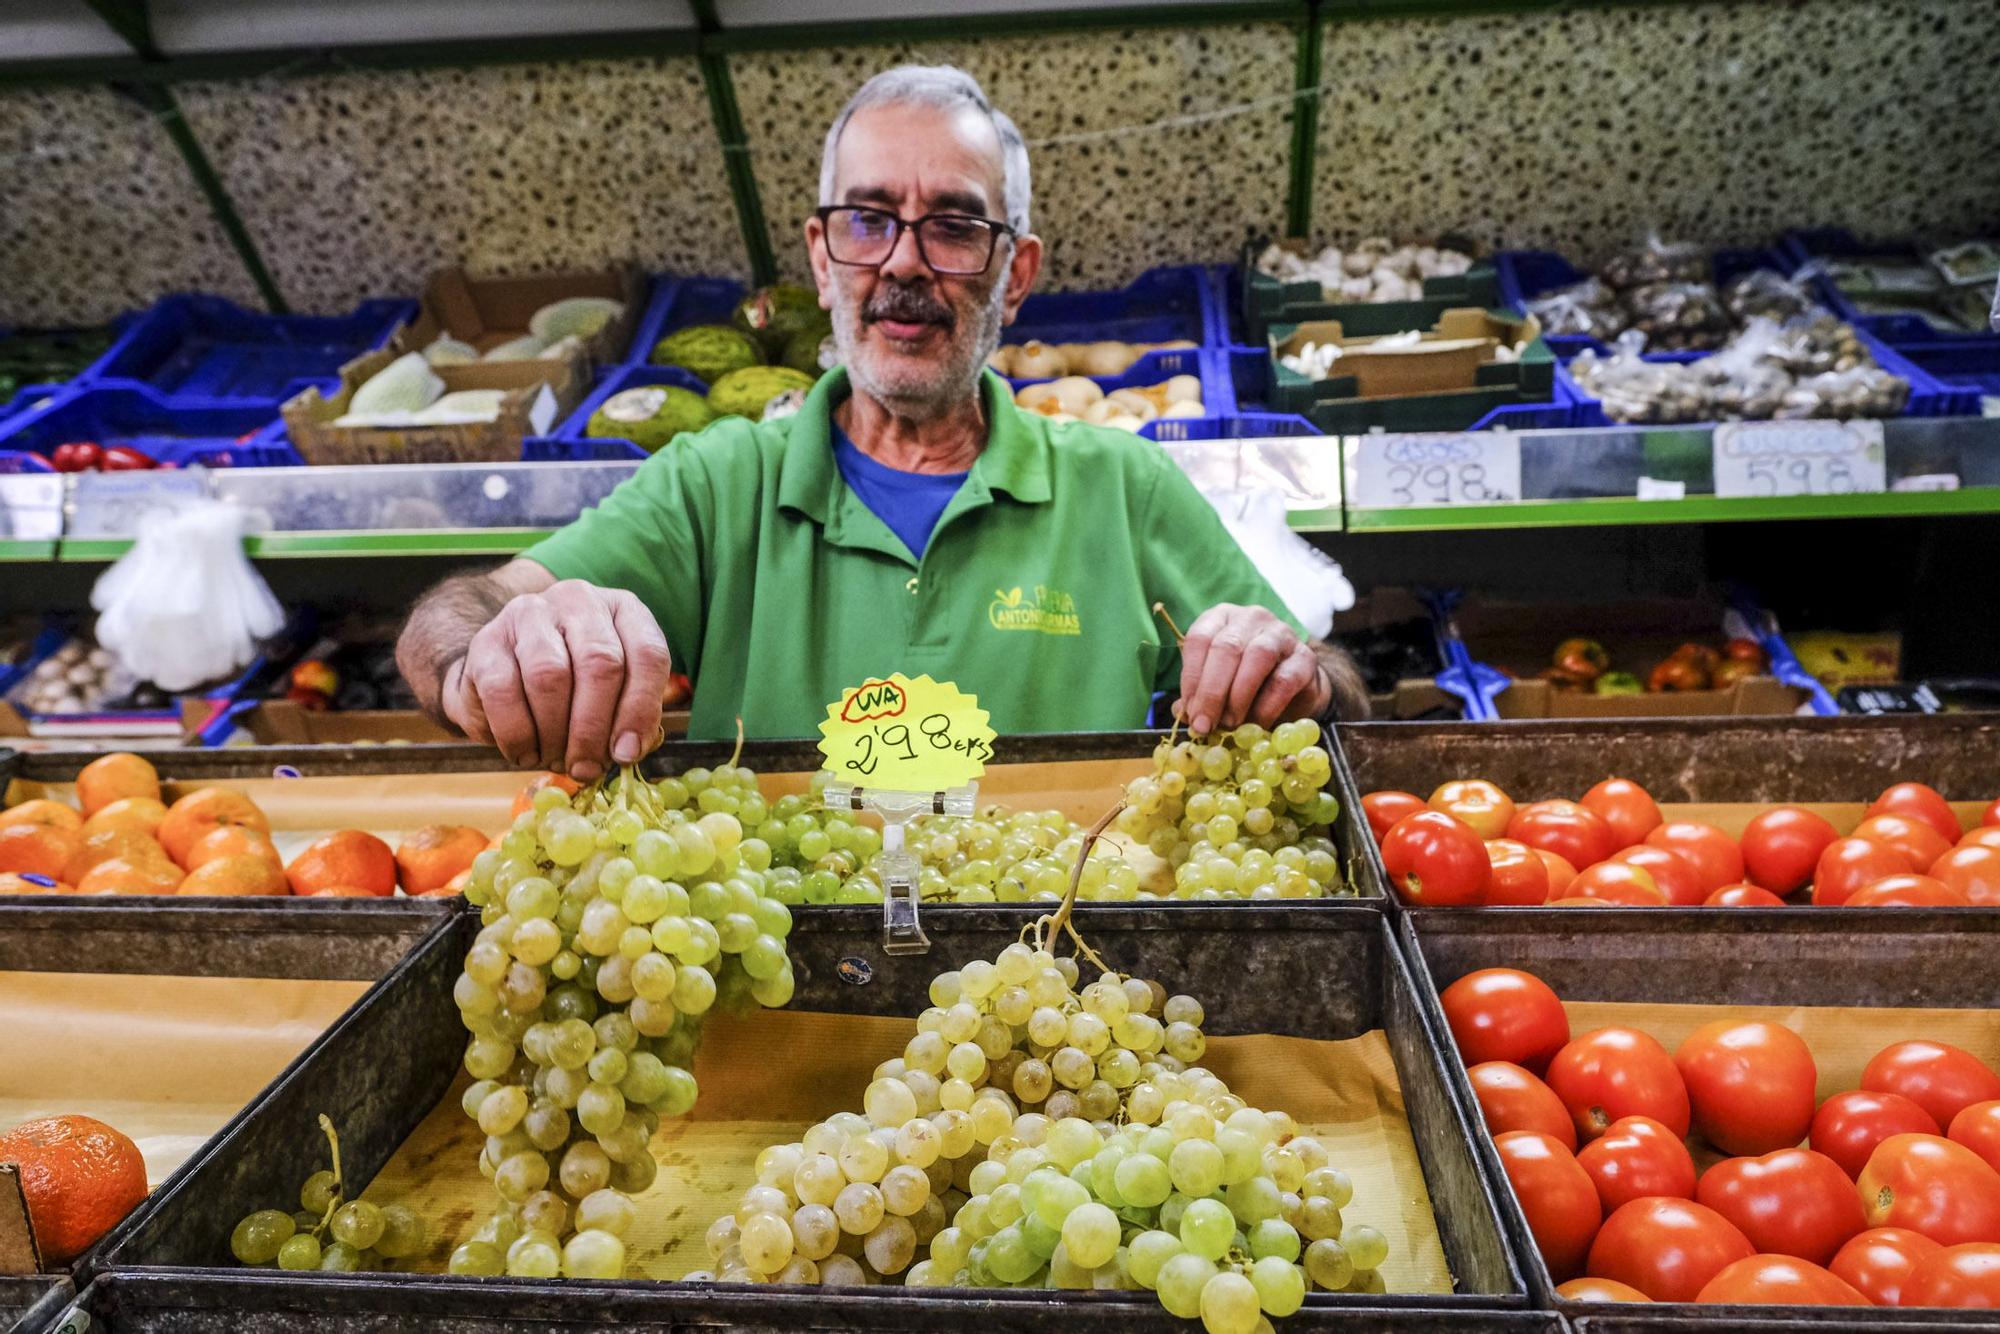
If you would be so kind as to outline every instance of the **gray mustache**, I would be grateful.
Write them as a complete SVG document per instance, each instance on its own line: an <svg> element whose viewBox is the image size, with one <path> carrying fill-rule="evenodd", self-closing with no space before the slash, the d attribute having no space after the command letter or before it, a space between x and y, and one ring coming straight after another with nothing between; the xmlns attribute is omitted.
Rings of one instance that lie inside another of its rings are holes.
<svg viewBox="0 0 2000 1334"><path fill-rule="evenodd" d="M871 322L887 319L898 321L939 323L949 328L954 322L953 313L949 306L912 288L891 287L880 293L864 307L864 317Z"/></svg>

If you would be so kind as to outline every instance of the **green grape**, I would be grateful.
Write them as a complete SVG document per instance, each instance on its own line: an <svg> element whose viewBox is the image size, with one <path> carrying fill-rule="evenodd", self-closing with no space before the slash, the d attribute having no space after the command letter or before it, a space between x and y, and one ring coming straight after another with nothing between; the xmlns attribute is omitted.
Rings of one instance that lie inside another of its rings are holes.
<svg viewBox="0 0 2000 1334"><path fill-rule="evenodd" d="M1041 1261L1028 1244L1019 1227L1005 1226L991 1238L985 1256L985 1263L995 1277L1006 1283L1018 1283L1026 1279L1040 1267Z"/></svg>
<svg viewBox="0 0 2000 1334"><path fill-rule="evenodd" d="M1356 1269L1349 1255L1339 1241L1331 1239L1320 1239L1312 1242L1305 1250L1303 1262L1307 1274L1315 1286L1327 1291L1341 1291L1355 1277Z"/></svg>
<svg viewBox="0 0 2000 1334"><path fill-rule="evenodd" d="M544 1234L529 1233L524 1235L509 1248L506 1258L506 1274L516 1277L549 1278L558 1276L562 1267L562 1253L555 1241Z"/></svg>
<svg viewBox="0 0 2000 1334"><path fill-rule="evenodd" d="M1290 1260L1276 1256L1267 1256L1256 1259L1248 1276L1255 1290L1259 1306L1265 1315L1280 1318L1294 1314L1303 1303L1306 1291L1306 1274Z"/></svg>
<svg viewBox="0 0 2000 1334"><path fill-rule="evenodd" d="M1071 1261L1085 1269L1094 1269L1109 1262L1119 1246L1121 1231L1117 1216L1106 1205L1092 1201L1072 1209L1062 1223L1062 1239Z"/></svg>
<svg viewBox="0 0 2000 1334"><path fill-rule="evenodd" d="M232 1253L242 1263L248 1265L265 1265L275 1260L285 1242L293 1236L297 1226L291 1214L280 1210L260 1210L245 1217L233 1230L230 1243Z"/></svg>
<svg viewBox="0 0 2000 1334"><path fill-rule="evenodd" d="M322 1272L356 1272L362 1268L363 1251L344 1242L336 1241L323 1249L318 1267Z"/></svg>
<svg viewBox="0 0 2000 1334"><path fill-rule="evenodd" d="M1171 1152L1168 1167L1174 1188L1189 1196L1207 1196L1221 1185L1224 1162L1222 1150L1209 1139L1187 1138L1177 1144Z"/></svg>
<svg viewBox="0 0 2000 1334"><path fill-rule="evenodd" d="M381 1209L383 1228L373 1248L386 1259L400 1259L412 1255L422 1247L425 1241L426 1229L422 1219L412 1210L402 1204L390 1204Z"/></svg>
<svg viewBox="0 0 2000 1334"><path fill-rule="evenodd" d="M470 1241L456 1248L449 1259L447 1269L453 1275L484 1277L498 1277L506 1272L506 1256L501 1248L488 1242Z"/></svg>
<svg viewBox="0 0 2000 1334"><path fill-rule="evenodd" d="M300 1200L303 1209L322 1217L331 1207L337 1195L337 1179L331 1170L322 1170L312 1174L301 1187ZM476 1107L472 1101L472 1091L484 1087L488 1093L496 1086L489 1081L483 1081L468 1088L466 1096L466 1107L469 1114L476 1115Z"/></svg>
<svg viewBox="0 0 2000 1334"><path fill-rule="evenodd" d="M1383 1234L1373 1227L1365 1225L1357 1225L1346 1230L1341 1242L1357 1271L1374 1271L1388 1258L1388 1243Z"/></svg>
<svg viewBox="0 0 2000 1334"><path fill-rule="evenodd" d="M1128 1261L1131 1277L1143 1287L1151 1290L1157 1286L1162 1267L1172 1258L1182 1253L1184 1249L1177 1236L1155 1229L1139 1233L1129 1244Z"/></svg>
<svg viewBox="0 0 2000 1334"><path fill-rule="evenodd" d="M1229 1185L1226 1194L1227 1204L1237 1220L1247 1228L1278 1216L1282 1206L1282 1193L1271 1179L1264 1177L1254 1177Z"/></svg>
<svg viewBox="0 0 2000 1334"><path fill-rule="evenodd" d="M1274 1257L1288 1264L1298 1259L1302 1247L1298 1231L1280 1218L1265 1218L1251 1226L1248 1236L1250 1254L1255 1258Z"/></svg>
<svg viewBox="0 0 2000 1334"><path fill-rule="evenodd" d="M1227 1251L1235 1234L1234 1220L1226 1206L1218 1201L1206 1198L1193 1200L1182 1213L1178 1230L1183 1246L1191 1253L1212 1261L1220 1260Z"/></svg>
<svg viewBox="0 0 2000 1334"><path fill-rule="evenodd" d="M636 1222L636 1207L628 1197L617 1191L601 1188L583 1195L576 1207L574 1221L578 1230L594 1230L620 1237L624 1236Z"/></svg>
<svg viewBox="0 0 2000 1334"><path fill-rule="evenodd" d="M385 1225L382 1210L369 1201L355 1200L344 1205L334 1213L330 1229L335 1239L358 1252L372 1248L382 1235Z"/></svg>
<svg viewBox="0 0 2000 1334"><path fill-rule="evenodd" d="M1235 1271L1224 1271L1210 1278L1202 1288L1199 1299L1199 1311L1206 1334L1253 1334L1260 1319L1258 1291L1250 1279Z"/></svg>
<svg viewBox="0 0 2000 1334"><path fill-rule="evenodd" d="M315 1270L319 1267L322 1257L322 1248L318 1239L309 1232L299 1232L288 1238L279 1249L276 1259L280 1269L294 1271Z"/></svg>
<svg viewBox="0 0 2000 1334"><path fill-rule="evenodd" d="M1159 1269L1155 1289L1162 1304L1170 1314L1183 1319L1197 1318L1201 1312L1201 1295L1206 1285L1219 1272L1214 1262L1191 1252L1184 1251L1167 1259Z"/></svg>

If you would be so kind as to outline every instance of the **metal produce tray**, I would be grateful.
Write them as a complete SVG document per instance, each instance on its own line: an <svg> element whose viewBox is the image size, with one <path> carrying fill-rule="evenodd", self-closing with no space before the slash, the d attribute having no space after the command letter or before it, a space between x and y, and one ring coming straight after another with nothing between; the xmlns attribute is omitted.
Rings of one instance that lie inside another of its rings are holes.
<svg viewBox="0 0 2000 1334"><path fill-rule="evenodd" d="M1630 1314L1572 1317L1567 1324L1577 1334L1719 1334L1723 1331L1740 1331L1744 1334L1825 1334L1829 1331L1871 1331L1882 1327L1871 1315L1882 1308L1862 1307L1784 1308L1792 1310L1814 1310L1826 1313L1809 1318L1758 1320L1723 1317L1700 1317L1641 1314L1647 1308L1635 1303L1626 1309ZM1926 1334L1992 1334L1994 1322L1978 1323L1978 1312L1965 1312L1961 1318L1924 1325ZM1759 1308L1737 1306L1723 1309L1733 1312L1751 1311Z"/></svg>
<svg viewBox="0 0 2000 1334"><path fill-rule="evenodd" d="M385 1310L459 1318L455 1330L546 1311L550 1323L936 1331L974 1318L994 1329L1045 1328L1053 1312L1093 1330L1170 1327L1150 1294L954 1293L878 1287L861 1294L775 1294L768 1287L638 1282L554 1284L522 1280L252 1274L228 1265L225 1240L248 1200L282 1198L297 1187L299 1146L312 1142L315 1115L325 1111L341 1127L343 1160L358 1181L371 1180L453 1083L465 1040L450 990L478 921L468 913L415 951L202 1153L106 1258L109 1271L173 1269L149 1279L148 1300L218 1308L207 1321L161 1311L110 1324L113 1329L391 1329L435 1326L384 1322ZM1312 1297L1288 1328L1332 1328L1372 1311L1384 1328L1439 1328L1448 1311L1472 1321L1449 1328L1513 1328L1481 1324L1468 1313L1525 1308L1527 1291L1496 1214L1495 1192L1475 1158L1473 1129L1422 1010L1416 986L1382 915L1281 905L1190 905L1171 913L1107 904L1088 921L1089 939L1136 974L1169 977L1210 1002L1208 1031L1342 1039L1385 1030L1456 1293L1418 1296ZM856 1014L915 1015L940 960L888 955L869 922L801 914L792 936L798 1008ZM990 956L1015 939L1040 910L1011 905L962 908L934 924L938 954L951 961ZM269 1315L253 1325L241 1303L255 1293Z"/></svg>
<svg viewBox="0 0 2000 1334"><path fill-rule="evenodd" d="M1450 1067L1452 1088L1475 1126L1476 1151L1489 1174L1537 1301L1566 1314L1596 1313L1600 1334L1625 1329L1630 1307L1559 1299L1500 1163L1442 1011L1441 991L1460 976L1487 967L1521 968L1544 980L1566 1001L1830 1007L1914 1007L1967 1010L2000 1008L2000 971L1992 967L1996 923L1965 918L1912 922L1899 929L1849 927L1830 921L1829 913L1765 914L1761 923L1740 913L1674 914L1658 909L1609 908L1573 914L1552 924L1553 913L1420 913L1403 918L1399 929L1432 1029ZM1950 1327L1953 1311L1934 1309L1771 1307L1726 1304L1660 1303L1646 1307L1646 1318L1699 1322L1700 1328L1749 1328L1752 1320L1795 1317L1819 1324L1846 1316L1853 1328L1908 1324Z"/></svg>
<svg viewBox="0 0 2000 1334"><path fill-rule="evenodd" d="M49 1327L69 1305L75 1293L68 1279L54 1276L0 1276L0 1334L36 1334Z"/></svg>

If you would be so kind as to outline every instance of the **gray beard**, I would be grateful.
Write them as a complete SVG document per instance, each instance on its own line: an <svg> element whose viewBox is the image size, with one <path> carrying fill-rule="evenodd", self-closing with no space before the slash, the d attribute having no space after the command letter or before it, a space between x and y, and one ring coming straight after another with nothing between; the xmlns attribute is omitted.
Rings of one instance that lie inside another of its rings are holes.
<svg viewBox="0 0 2000 1334"><path fill-rule="evenodd" d="M979 310L975 336L969 347L955 341L962 330L954 330L954 341L936 372L917 383L908 379L886 380L876 376L859 355L863 322L860 310L842 288L835 287L833 332L841 362L847 369L851 385L900 417L918 421L934 420L947 414L977 395L981 374L1000 341L1004 318L1005 286L996 281L985 305Z"/></svg>

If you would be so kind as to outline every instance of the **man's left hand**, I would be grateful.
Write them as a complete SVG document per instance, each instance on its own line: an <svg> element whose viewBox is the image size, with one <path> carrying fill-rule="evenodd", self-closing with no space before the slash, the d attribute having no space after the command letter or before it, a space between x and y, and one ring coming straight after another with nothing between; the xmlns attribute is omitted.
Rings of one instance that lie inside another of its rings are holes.
<svg viewBox="0 0 2000 1334"><path fill-rule="evenodd" d="M1279 721L1322 715L1331 703L1332 686L1311 646L1279 617L1265 607L1220 604L1203 613L1191 626L1182 645L1183 665L1179 714L1197 736L1249 722L1268 727Z"/></svg>

